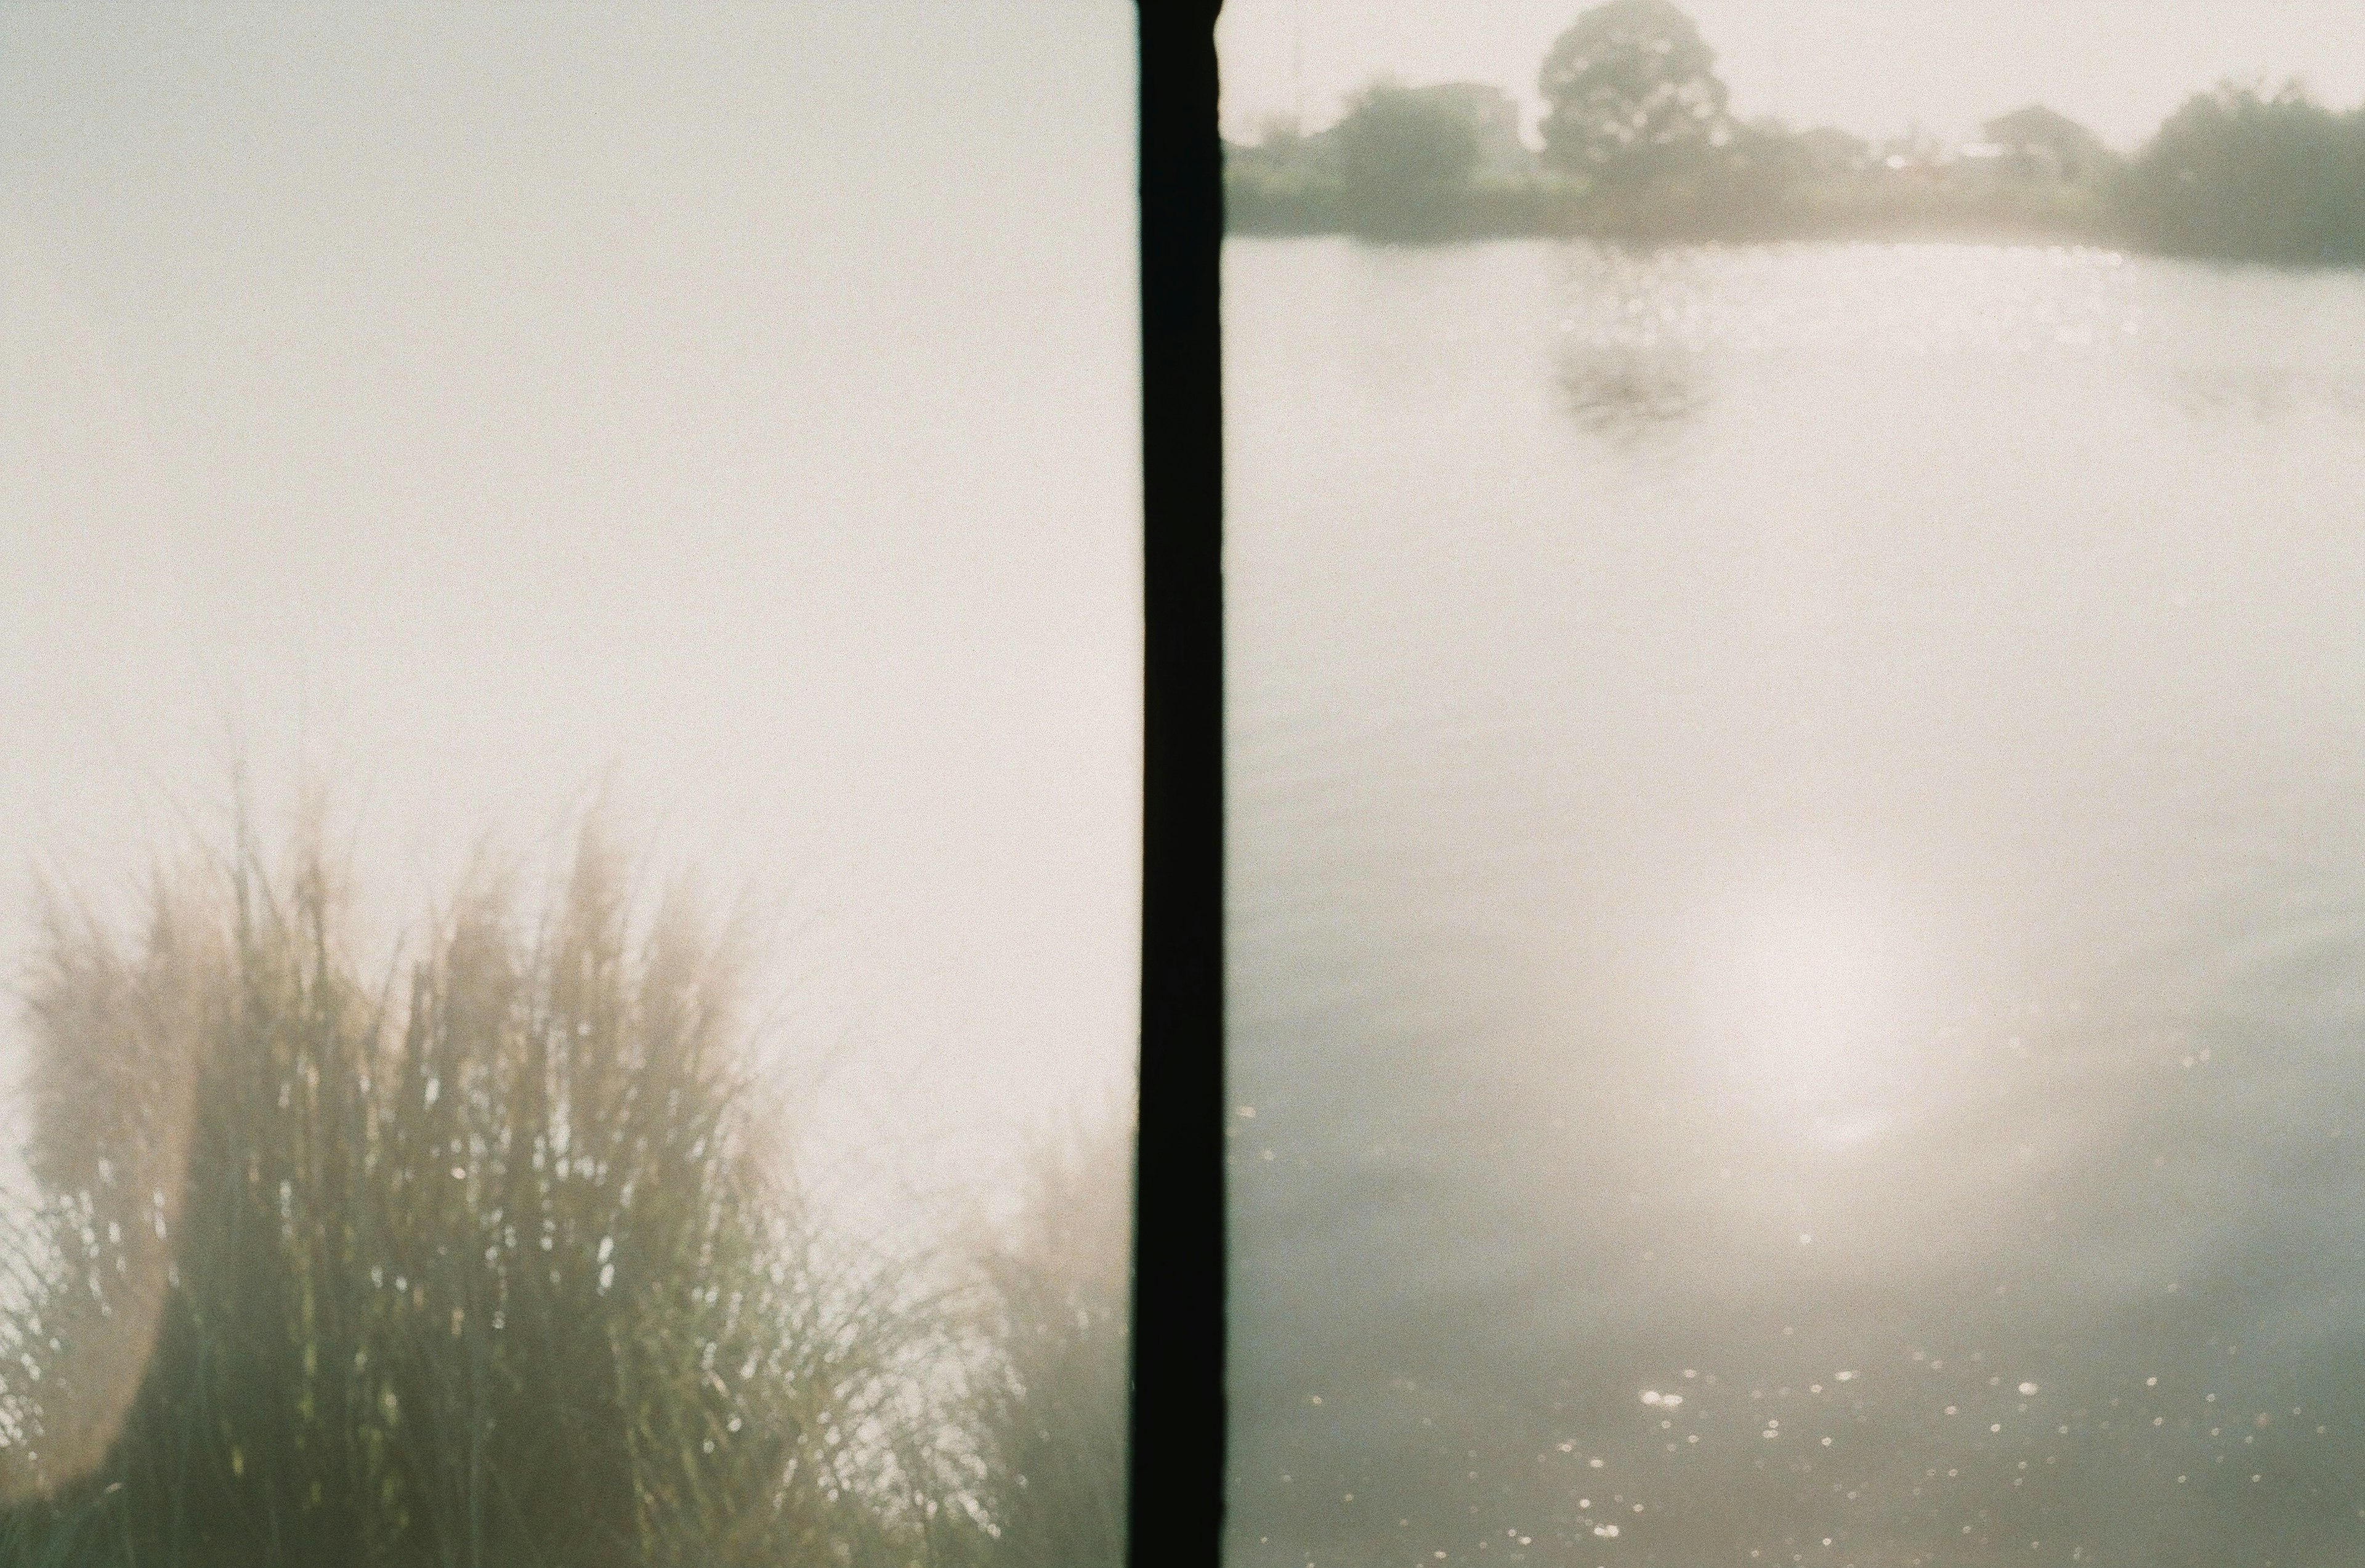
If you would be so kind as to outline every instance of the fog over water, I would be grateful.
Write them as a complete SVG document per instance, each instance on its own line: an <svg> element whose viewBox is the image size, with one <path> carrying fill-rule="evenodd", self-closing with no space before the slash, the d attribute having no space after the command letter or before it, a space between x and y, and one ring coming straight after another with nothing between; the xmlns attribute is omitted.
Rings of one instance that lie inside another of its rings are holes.
<svg viewBox="0 0 2365 1568"><path fill-rule="evenodd" d="M2365 278L2159 263L2097 252L1933 246L1613 252L1541 241L1429 250L1235 239L1227 247L1235 1238L1235 1558L1244 1562L2325 1563L2365 1550Z"/></svg>

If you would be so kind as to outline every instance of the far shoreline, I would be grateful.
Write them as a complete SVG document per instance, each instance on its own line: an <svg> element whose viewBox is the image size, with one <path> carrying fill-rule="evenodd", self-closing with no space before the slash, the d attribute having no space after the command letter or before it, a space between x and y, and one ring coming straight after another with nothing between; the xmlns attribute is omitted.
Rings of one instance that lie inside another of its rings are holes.
<svg viewBox="0 0 2365 1568"><path fill-rule="evenodd" d="M1970 215L1933 215L1910 218L1872 218L1853 221L1627 225L1592 220L1513 226L1466 224L1418 231L1387 231L1333 222L1317 224L1227 218L1224 238L1265 241L1337 239L1375 249L1440 250L1467 245L1520 241L1582 242L1634 250L1702 246L1726 247L1966 245L2008 249L2053 249L2102 252L2150 260L2182 262L2216 269L2264 269L2275 272L2365 274L2365 263L2342 258L2247 255L2159 247L2124 230L2107 227L2002 220Z"/></svg>
<svg viewBox="0 0 2365 1568"><path fill-rule="evenodd" d="M1642 200L1612 207L1550 181L1492 182L1470 189L1450 212L1429 212L1418 223L1374 222L1335 187L1314 185L1282 190L1257 179L1227 179L1227 237L1343 237L1369 243L1426 246L1517 239L1586 240L1609 244L1963 243L2086 247L2135 253L2168 253L2145 245L2131 225L2112 221L2109 204L2089 190L2058 187L1906 188L1871 181L1812 187L1777 203Z"/></svg>

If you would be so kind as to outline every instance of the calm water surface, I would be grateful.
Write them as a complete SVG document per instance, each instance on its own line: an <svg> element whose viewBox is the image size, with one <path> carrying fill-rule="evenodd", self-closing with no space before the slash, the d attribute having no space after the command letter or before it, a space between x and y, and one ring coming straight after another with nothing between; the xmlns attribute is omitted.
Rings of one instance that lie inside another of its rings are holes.
<svg viewBox="0 0 2365 1568"><path fill-rule="evenodd" d="M1234 1559L1245 1562L2320 1564L2365 1555L2365 277L2191 267L2092 252L1935 246L1613 252L1540 241L1398 252L1335 241L1233 241L1228 252L1235 1277Z"/></svg>

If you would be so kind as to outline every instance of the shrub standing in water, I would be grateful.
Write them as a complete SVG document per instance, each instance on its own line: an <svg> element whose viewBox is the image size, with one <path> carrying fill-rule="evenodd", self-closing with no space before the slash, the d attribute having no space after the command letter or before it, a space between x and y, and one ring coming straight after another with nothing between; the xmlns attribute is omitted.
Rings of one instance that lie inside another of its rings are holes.
<svg viewBox="0 0 2365 1568"><path fill-rule="evenodd" d="M278 887L247 856L221 897L160 896L143 949L126 954L95 922L57 914L33 990L36 1204L0 1321L0 1474L19 1502L0 1545L9 1560L133 1563L552 1565L962 1562L990 1545L973 1473L963 1490L943 1456L986 1446L925 1393L941 1382L919 1358L945 1338L865 1278L830 1269L762 1144L733 1039L732 962L675 903L634 943L611 858L587 842L553 920L529 937L498 890L463 898L409 974L373 984L357 967L320 857Z"/></svg>

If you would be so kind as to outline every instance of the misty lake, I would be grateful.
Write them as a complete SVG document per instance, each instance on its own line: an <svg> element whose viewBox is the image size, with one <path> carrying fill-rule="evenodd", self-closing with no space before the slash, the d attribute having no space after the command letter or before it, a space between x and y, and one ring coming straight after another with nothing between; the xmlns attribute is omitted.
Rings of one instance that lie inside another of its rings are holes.
<svg viewBox="0 0 2365 1568"><path fill-rule="evenodd" d="M1247 1563L2313 1564L2365 1554L2365 275L2193 266L2091 251L1943 245L1620 251L1549 241L1398 250L1327 240L1231 241L1226 261L1232 917L1233 1560Z"/></svg>

